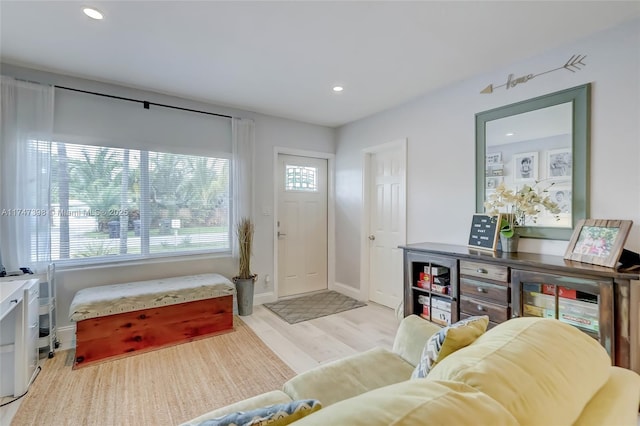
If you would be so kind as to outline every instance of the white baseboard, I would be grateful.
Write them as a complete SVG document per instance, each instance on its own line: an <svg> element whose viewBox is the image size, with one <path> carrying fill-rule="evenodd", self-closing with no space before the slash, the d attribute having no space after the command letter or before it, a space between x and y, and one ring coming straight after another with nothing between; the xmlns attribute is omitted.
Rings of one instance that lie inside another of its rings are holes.
<svg viewBox="0 0 640 426"><path fill-rule="evenodd" d="M253 303L255 307L255 305L260 305L266 303L271 303L277 301L277 296L273 293L275 292L270 292L266 293L262 293L254 294L254 299Z"/></svg>
<svg viewBox="0 0 640 426"><path fill-rule="evenodd" d="M367 301L367 298L362 295L360 290L342 283L336 282L331 286L329 288L330 290L334 290L345 295L361 301Z"/></svg>
<svg viewBox="0 0 640 426"><path fill-rule="evenodd" d="M60 344L59 348L56 350L61 350L59 351L75 348L75 325L71 325L69 326L61 327L56 329L56 335Z"/></svg>

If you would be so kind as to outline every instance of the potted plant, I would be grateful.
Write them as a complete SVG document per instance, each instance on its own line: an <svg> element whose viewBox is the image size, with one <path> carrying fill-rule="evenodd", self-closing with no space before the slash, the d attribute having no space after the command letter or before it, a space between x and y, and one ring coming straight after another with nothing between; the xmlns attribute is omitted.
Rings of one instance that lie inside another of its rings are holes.
<svg viewBox="0 0 640 426"><path fill-rule="evenodd" d="M548 187L539 192L537 185L541 182L537 182L534 186L525 185L520 189L514 191L506 187L504 183L500 183L493 194L490 195L484 205L488 215L496 217L501 213L500 234L502 251L507 252L517 252L518 248L519 236L517 231L517 227L525 225L528 219L536 224L537 215L546 209L555 216L556 220L560 220L558 215L561 211L557 204L550 199L548 195ZM553 182L548 186L553 186Z"/></svg>
<svg viewBox="0 0 640 426"><path fill-rule="evenodd" d="M250 263L254 231L254 225L250 218L243 217L236 226L236 232L238 240L239 258L239 272L237 276L233 277L233 282L235 283L237 294L238 312L240 316L252 315L253 306L254 284L257 278L257 274L251 274Z"/></svg>

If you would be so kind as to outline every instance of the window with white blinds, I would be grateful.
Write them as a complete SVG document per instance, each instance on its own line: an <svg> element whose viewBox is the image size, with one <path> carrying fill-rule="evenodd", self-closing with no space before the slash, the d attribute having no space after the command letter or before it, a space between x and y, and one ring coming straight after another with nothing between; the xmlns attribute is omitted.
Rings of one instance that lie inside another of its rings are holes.
<svg viewBox="0 0 640 426"><path fill-rule="evenodd" d="M0 146L0 169L2 173L0 200L0 226L2 257L12 269L55 261L59 263L87 264L180 255L231 251L231 229L230 222L232 149L230 117L195 113L191 111L160 107L146 108L140 103L58 88L45 90L31 83L15 82L3 77L3 119ZM120 93L125 89L115 88Z"/></svg>
<svg viewBox="0 0 640 426"><path fill-rule="evenodd" d="M50 204L47 208L50 222L51 260L74 259L78 260L119 259L230 250L230 189L229 180L230 158L222 156L212 157L59 142L49 144L34 142L34 149L50 150Z"/></svg>

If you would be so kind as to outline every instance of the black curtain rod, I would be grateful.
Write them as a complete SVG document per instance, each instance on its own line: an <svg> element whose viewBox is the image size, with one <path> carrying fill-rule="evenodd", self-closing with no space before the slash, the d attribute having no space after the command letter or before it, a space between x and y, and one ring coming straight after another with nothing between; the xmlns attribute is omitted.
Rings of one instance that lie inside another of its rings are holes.
<svg viewBox="0 0 640 426"><path fill-rule="evenodd" d="M180 107L164 104L157 103L136 99L117 96L96 92L89 91L56 85L55 87L61 89L83 93L115 99L144 104L143 105L145 109L149 109L150 105L173 109L197 113L202 114L228 118L230 119L233 118L232 116L221 114L203 111Z"/></svg>

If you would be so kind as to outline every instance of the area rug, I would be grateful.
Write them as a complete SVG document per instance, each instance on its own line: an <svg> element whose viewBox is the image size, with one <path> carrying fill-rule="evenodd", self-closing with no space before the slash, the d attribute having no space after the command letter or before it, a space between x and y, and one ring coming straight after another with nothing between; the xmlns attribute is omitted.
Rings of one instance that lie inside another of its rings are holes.
<svg viewBox="0 0 640 426"><path fill-rule="evenodd" d="M212 410L261 393L278 389L296 374L268 348L248 326L236 317L235 332L225 334L75 370L71 369L74 356L73 350L56 353L54 358L47 360L18 410L11 424L16 426L41 424L106 426L113 425L177 425Z"/></svg>
<svg viewBox="0 0 640 426"><path fill-rule="evenodd" d="M328 291L282 300L277 302L264 304L264 306L289 323L293 324L361 307L367 304L342 294L335 291Z"/></svg>

